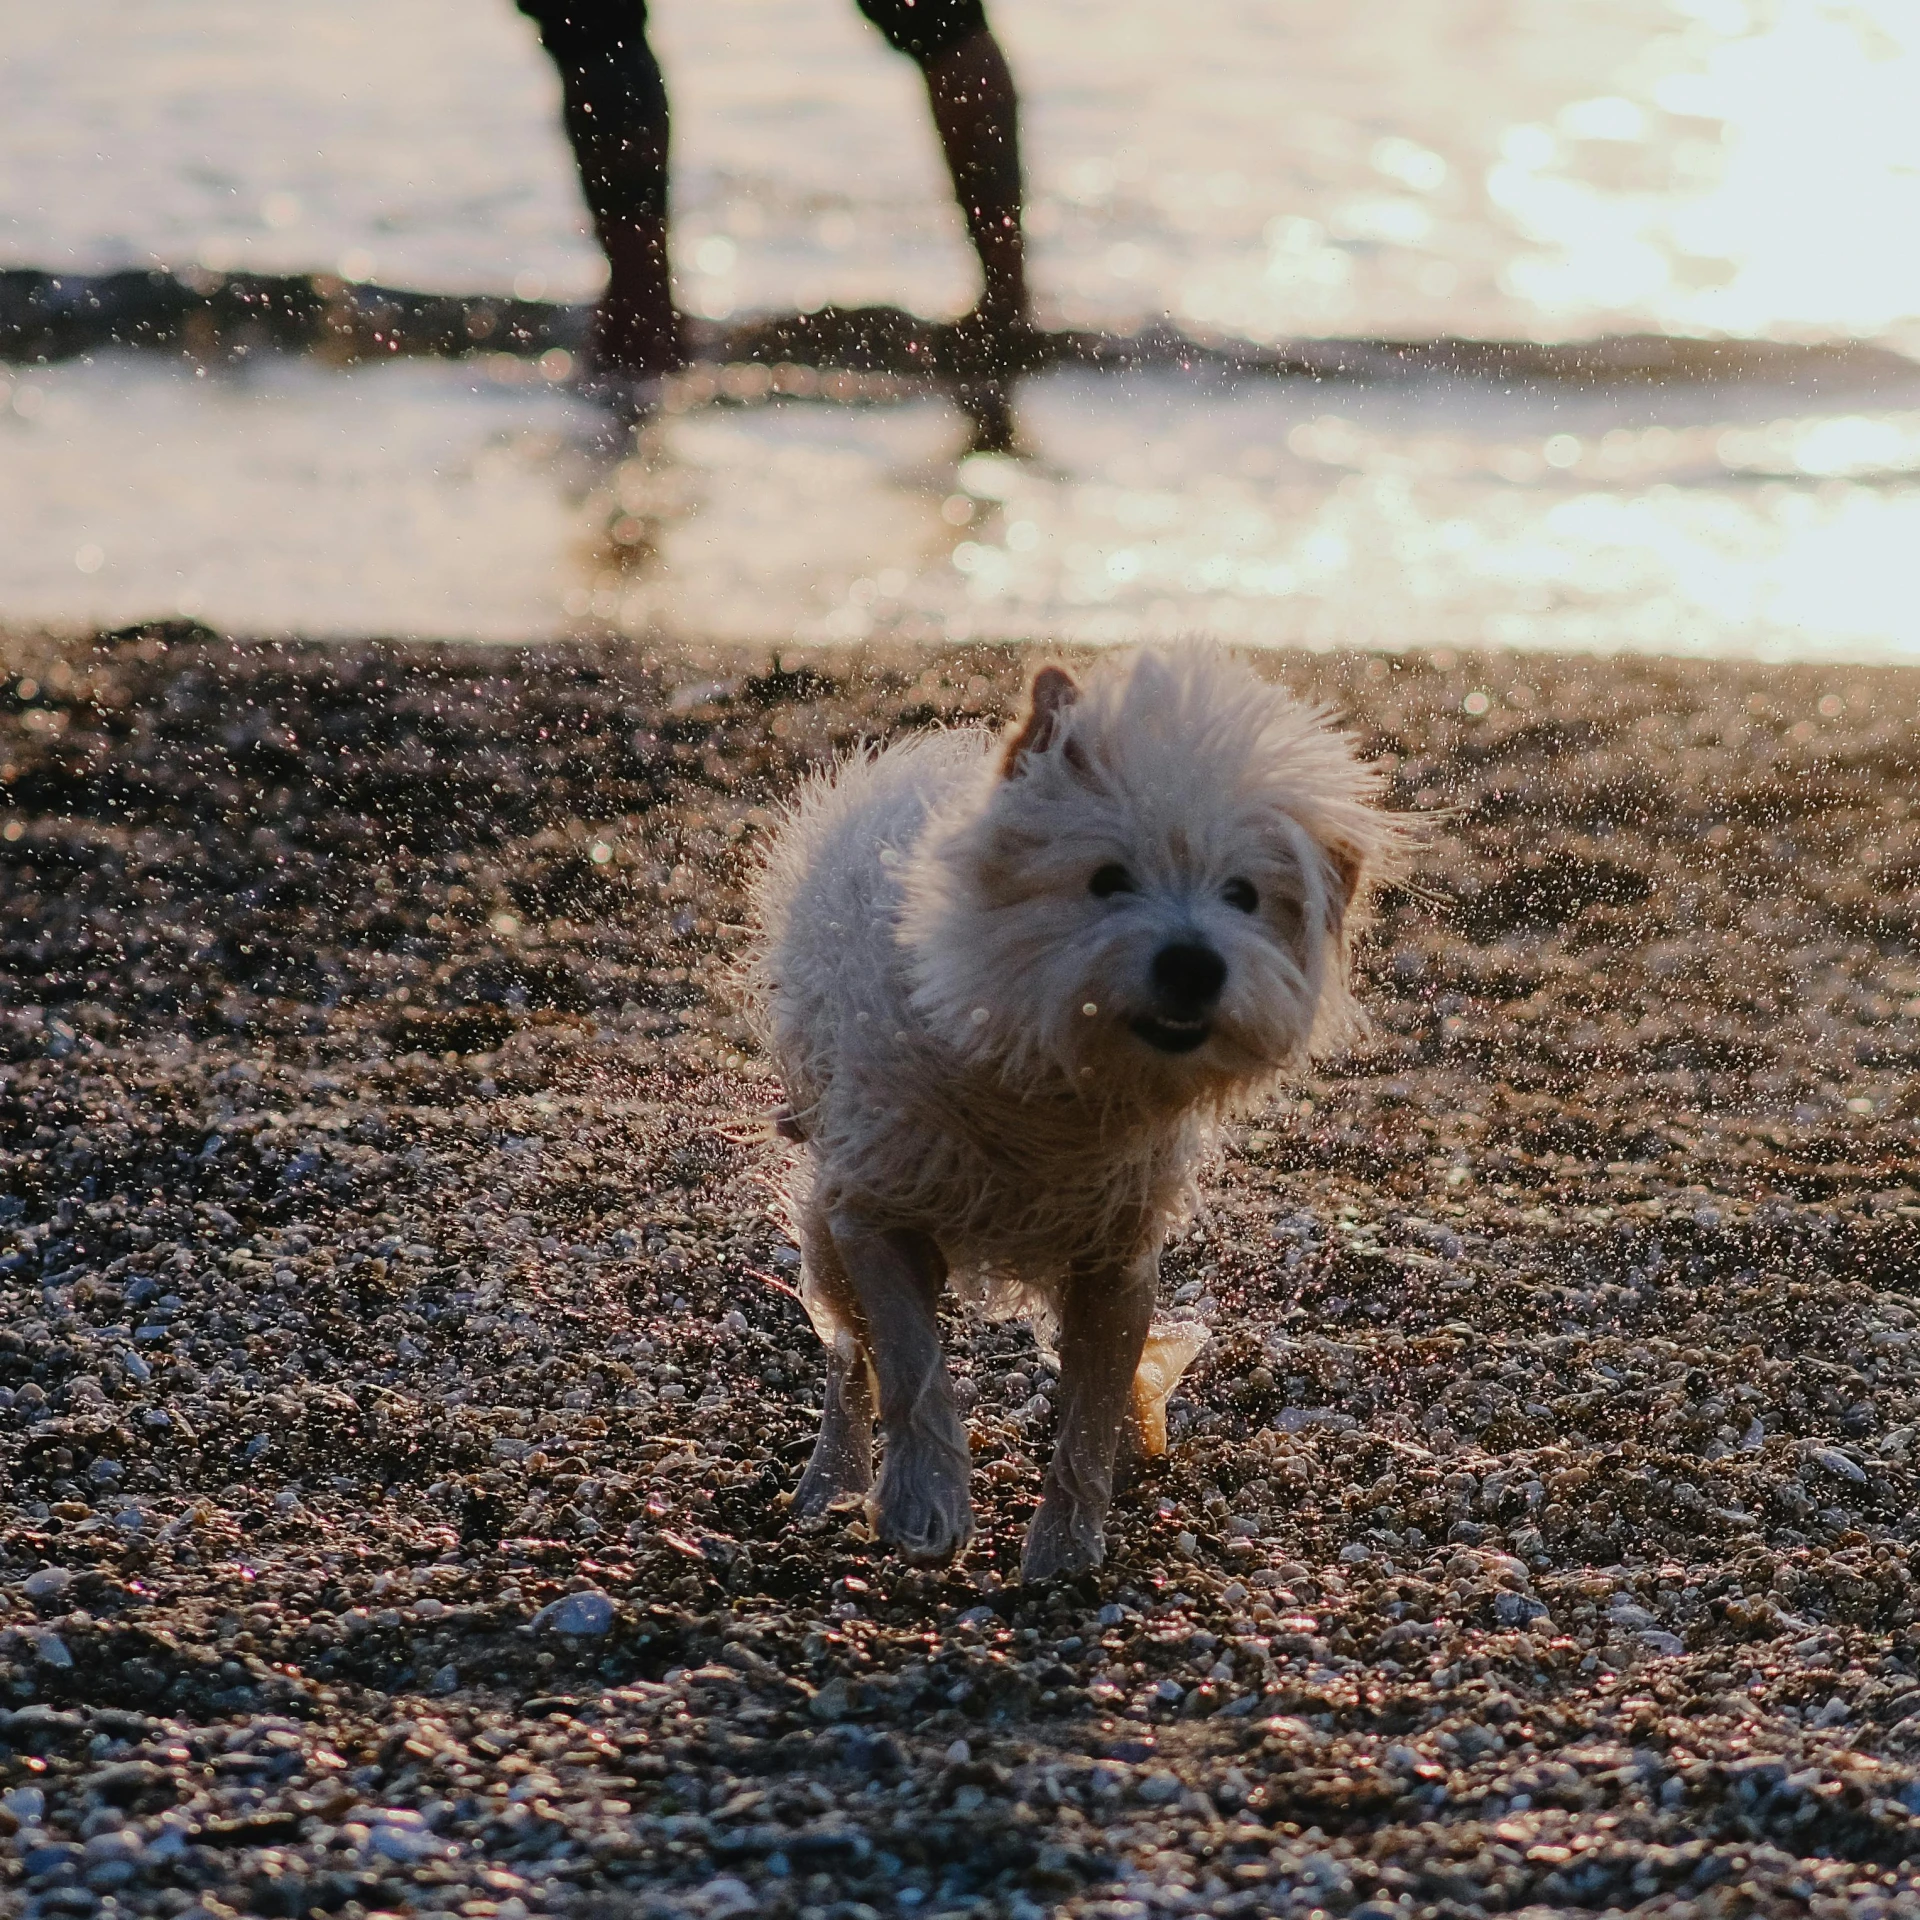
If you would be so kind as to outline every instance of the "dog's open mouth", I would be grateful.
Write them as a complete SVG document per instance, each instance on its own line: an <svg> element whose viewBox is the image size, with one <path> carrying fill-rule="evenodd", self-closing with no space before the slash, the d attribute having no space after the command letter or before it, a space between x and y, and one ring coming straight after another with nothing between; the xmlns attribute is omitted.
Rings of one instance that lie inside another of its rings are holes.
<svg viewBox="0 0 1920 1920"><path fill-rule="evenodd" d="M1131 1032L1157 1050L1171 1054L1183 1054L1195 1050L1205 1043L1212 1031L1211 1021L1203 1019L1179 1020L1143 1015L1131 1021Z"/></svg>

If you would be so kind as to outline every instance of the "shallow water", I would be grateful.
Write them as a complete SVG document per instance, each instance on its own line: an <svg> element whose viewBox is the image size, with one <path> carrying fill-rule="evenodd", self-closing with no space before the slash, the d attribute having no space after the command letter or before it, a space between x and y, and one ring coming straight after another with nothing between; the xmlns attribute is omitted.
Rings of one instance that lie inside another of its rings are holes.
<svg viewBox="0 0 1920 1920"><path fill-rule="evenodd" d="M1039 300L1052 316L1103 323L1157 313L1255 338L1314 332L1569 334L1636 327L1920 336L1920 9L1903 0L1324 0L1280 7L1229 0L1000 0L993 13L1023 86ZM238 0L65 0L61 7L0 9L0 261L91 270L132 263L340 271L393 284L586 296L597 284L543 56L509 0L329 0L325 7L263 7ZM654 35L673 91L681 298L697 313L889 300L930 314L964 307L972 279L914 77L843 0L654 0Z"/></svg>
<svg viewBox="0 0 1920 1920"><path fill-rule="evenodd" d="M1098 641L1205 629L1259 644L1511 645L1920 661L1920 632L1901 555L1920 551L1920 371L1905 394L1785 396L1771 389L1510 392L1465 382L1376 389L1052 372L1020 389L1021 458L969 455L964 419L934 397L881 408L792 403L700 408L662 420L630 450L601 445L591 410L520 362L374 364L343 373L288 359L236 380L129 355L19 374L0 422L0 604L13 619L121 622L171 610L244 631L533 638L587 629L753 641L1058 637Z"/></svg>
<svg viewBox="0 0 1920 1920"><path fill-rule="evenodd" d="M243 629L526 637L599 626L748 639L1052 634L1097 639L1204 627L1256 641L1558 645L1920 659L1901 556L1916 550L1920 376L1868 391L1796 387L1526 392L1445 380L1367 389L1048 373L1021 386L1022 461L966 460L963 424L949 406L697 408L663 423L633 458L599 450L585 409L525 366L263 367L239 377L151 358L0 373L0 617L119 620L179 611ZM1271 9L1235 0L1002 0L994 15L1024 84L1037 293L1048 320L1117 325L1160 314L1197 333L1581 336L1643 328L1920 345L1920 13L1905 0L1390 0ZM0 261L91 271L138 262L341 272L400 284L580 299L597 284L543 56L507 0L332 0L325 9L263 9L228 0L77 0L0 13ZM973 291L915 81L842 0L658 0L655 35L674 90L680 298L706 316L879 299L951 314Z"/></svg>

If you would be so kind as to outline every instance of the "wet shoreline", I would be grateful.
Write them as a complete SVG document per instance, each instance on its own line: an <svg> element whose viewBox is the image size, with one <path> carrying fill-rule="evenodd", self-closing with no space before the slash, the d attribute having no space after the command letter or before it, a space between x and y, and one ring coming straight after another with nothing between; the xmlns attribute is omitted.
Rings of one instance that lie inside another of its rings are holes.
<svg viewBox="0 0 1920 1920"><path fill-rule="evenodd" d="M1204 631L1259 647L1458 645L1835 660L1912 659L1920 650L1911 598L1886 556L1911 545L1920 508L1920 368L1897 384L1806 364L1791 380L1533 381L1468 374L1319 380L1206 368L1058 365L1013 379L832 369L833 355L787 338L757 361L702 362L675 381L643 433L630 434L576 389L574 354L376 355L338 366L316 353L119 351L0 371L0 510L15 533L0 562L0 594L15 620L75 628L181 615L251 634L527 641L614 634L737 645L1016 642L1038 633L1088 645Z"/></svg>
<svg viewBox="0 0 1920 1920"><path fill-rule="evenodd" d="M1869 392L1875 382L1909 383L1917 366L1912 357L1868 341L1786 341L1636 332L1571 339L1316 337L1265 345L1144 320L1131 329L1037 328L1010 349L985 358L959 327L885 306L760 315L727 322L687 318L688 349L696 367L779 369L778 383L765 389L722 381L707 398L813 397L874 400L927 390L929 384L1005 379L1062 365L1125 373L1166 371L1366 384L1445 379L1596 388L1745 382ZM182 353L207 362L231 362L269 351L311 353L332 365L407 355L458 359L480 353L578 356L586 339L589 308L494 295L439 294L348 282L336 276L130 270L94 275L0 267L0 362L33 366L127 348ZM878 382L834 390L804 379L808 371L873 376Z"/></svg>
<svg viewBox="0 0 1920 1920"><path fill-rule="evenodd" d="M1176 1408L1172 1454L1123 1504L1107 1570L1055 1594L1010 1584L1047 1437L1051 1380L1022 1332L956 1320L953 1345L975 1438L981 1541L960 1570L911 1575L875 1553L853 1515L796 1528L779 1502L804 1457L819 1369L765 1194L767 1084L722 987L754 844L802 771L860 736L1008 711L1022 659L997 650L749 655L228 645L184 626L75 645L15 636L0 711L5 1008L0 1745L44 1762L0 1814L9 1890L34 1914L335 1911L785 1913L1484 1912L1657 1902L1662 1914L1881 1914L1920 1894L1920 1679L1914 1065L1920 1058L1920 747L1913 672L1477 654L1274 656L1273 669L1351 712L1405 806L1446 816L1411 890L1388 900L1362 963L1374 1034L1238 1138L1166 1287L1216 1332Z"/></svg>

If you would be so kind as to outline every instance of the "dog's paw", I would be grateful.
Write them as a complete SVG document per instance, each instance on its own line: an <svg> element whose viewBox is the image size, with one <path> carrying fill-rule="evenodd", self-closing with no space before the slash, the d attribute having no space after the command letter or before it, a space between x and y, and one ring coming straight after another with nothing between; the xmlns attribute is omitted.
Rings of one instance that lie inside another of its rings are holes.
<svg viewBox="0 0 1920 1920"><path fill-rule="evenodd" d="M823 1461L817 1448L816 1453L795 1489L790 1509L798 1516L811 1516L824 1513L839 1499L867 1495L872 1483L871 1469L847 1458Z"/></svg>
<svg viewBox="0 0 1920 1920"><path fill-rule="evenodd" d="M1075 1576L1100 1568L1107 1556L1102 1522L1077 1505L1050 1495L1043 1501L1030 1524L1021 1559L1021 1577L1024 1584L1035 1584Z"/></svg>
<svg viewBox="0 0 1920 1920"><path fill-rule="evenodd" d="M864 1425L850 1431L846 1425L829 1421L824 1425L806 1469L792 1496L792 1511L806 1517L826 1512L837 1500L867 1495L873 1483L871 1440Z"/></svg>
<svg viewBox="0 0 1920 1920"><path fill-rule="evenodd" d="M974 1533L974 1516L967 1487L967 1459L950 1457L948 1450L892 1446L868 1506L876 1537L914 1565L937 1566L950 1562L965 1548Z"/></svg>

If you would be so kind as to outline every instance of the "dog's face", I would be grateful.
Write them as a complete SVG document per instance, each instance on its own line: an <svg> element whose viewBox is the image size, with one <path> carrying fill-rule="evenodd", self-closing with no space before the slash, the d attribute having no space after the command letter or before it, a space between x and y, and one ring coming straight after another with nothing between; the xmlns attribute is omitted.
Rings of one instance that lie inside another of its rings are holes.
<svg viewBox="0 0 1920 1920"><path fill-rule="evenodd" d="M1079 1083L1173 1107L1223 1098L1296 1062L1347 1013L1346 938L1368 863L1385 830L1367 803L1371 777L1321 719L1229 657L1199 647L1174 659L1151 654L1093 676L1084 690L1057 667L1036 676L1029 709L969 812L933 831L914 863L903 933L913 957L916 1006L946 1041L1016 1077L1048 1064Z"/></svg>

